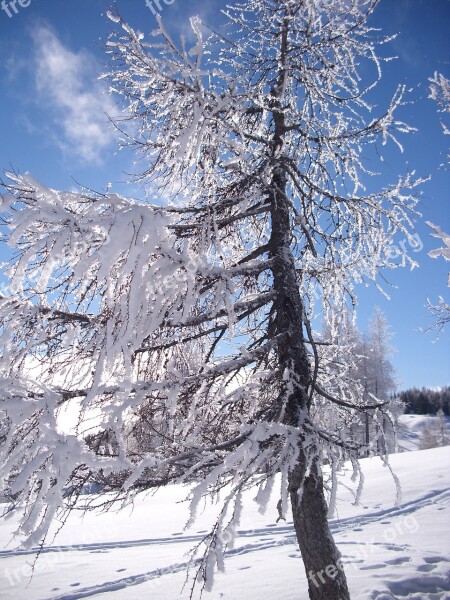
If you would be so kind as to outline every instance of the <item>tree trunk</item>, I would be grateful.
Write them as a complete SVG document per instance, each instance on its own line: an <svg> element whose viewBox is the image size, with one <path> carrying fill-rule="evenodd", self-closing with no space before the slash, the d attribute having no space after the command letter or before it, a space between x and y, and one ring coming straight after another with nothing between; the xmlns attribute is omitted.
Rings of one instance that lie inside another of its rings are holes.
<svg viewBox="0 0 450 600"><path fill-rule="evenodd" d="M300 428L300 440L304 434L302 430L304 414L310 411L310 399L308 391L312 385L309 360L303 336L304 311L298 285L295 264L290 247L289 209L286 200L278 195L272 215L271 255L276 259L276 266L273 272L274 280L274 289L277 295L274 305L276 310L275 325L275 332L282 335L277 344L279 365L283 373L287 368L290 373L290 390L282 390L280 404L285 403L286 409L284 419L285 423ZM324 495L323 480L319 473L319 465L315 465L316 472L305 475L307 461L301 446L297 464L290 474L289 486L295 530L307 574L310 600L350 600L344 571L340 559L340 555L334 542L328 524L328 509ZM285 189L282 176L277 176L276 187L280 190Z"/></svg>
<svg viewBox="0 0 450 600"><path fill-rule="evenodd" d="M366 447L365 456L368 457L370 456L370 452L369 448L370 442L369 418L370 417L366 409L365 416L365 441Z"/></svg>
<svg viewBox="0 0 450 600"><path fill-rule="evenodd" d="M291 22L291 10L288 5L280 34L280 69L277 83L272 90L272 114L274 126L274 134L272 142L272 184L269 196L271 207L271 235L269 243L270 255L274 261L273 274L273 288L276 293L274 304L275 314L272 333L277 335L278 364L282 374L289 373L289 385L282 387L278 405L283 408L285 424L300 428L300 440L303 439L304 416L310 409L312 381L309 358L303 334L305 318L304 307L299 288L299 275L291 246L292 236L291 207L287 192L287 173L282 156L282 150L286 133L285 112L283 105L283 96L288 75L286 68L289 51L289 30ZM327 507L324 495L323 482L317 462L314 467L316 471L305 476L307 461L301 445L297 465L289 475L290 494L295 528L309 583L310 600L349 600L349 595L339 553L335 545L328 526Z"/></svg>
<svg viewBox="0 0 450 600"><path fill-rule="evenodd" d="M284 422L289 425L300 428L301 439L304 414L309 412L310 406L311 373L308 353L304 342L303 327L305 318L303 304L300 294L296 266L290 245L291 239L290 212L286 192L286 175L277 171L273 179L272 216L272 229L270 243L270 253L275 262L273 270L273 288L277 294L274 303L275 312L273 334L279 335L277 343L278 361L281 373L290 372L289 386L282 389L278 405L285 407ZM295 528L303 560L308 577L310 600L349 600L350 598L339 554L329 530L326 504L322 478L317 471L304 477L306 460L301 447L297 464L290 475L290 494ZM275 114L276 132L283 117Z"/></svg>
<svg viewBox="0 0 450 600"><path fill-rule="evenodd" d="M303 479L300 465L296 472L292 472L290 480L290 494L294 524L298 542L307 575L309 596L310 600L350 600L346 579L339 552L335 544L329 528L327 516L327 504L325 500L322 477L316 472L312 472Z"/></svg>
<svg viewBox="0 0 450 600"><path fill-rule="evenodd" d="M285 174L277 172L274 178L274 190L272 202L272 228L270 244L271 257L275 260L273 288L276 292L274 325L273 332L279 336L277 346L279 367L283 374L287 369L290 374L290 388L283 388L279 400L280 406L285 405L284 423L300 428L300 438L302 438L303 416L310 410L310 398L309 391L312 385L308 353L304 342L303 327L305 316L297 278L295 262L290 245L291 236L289 206L285 192L286 186ZM350 598L338 550L335 545L328 526L327 507L324 495L323 482L316 465L316 473L311 473L304 477L306 460L301 447L297 466L290 474L290 494L295 528L300 549L308 578L310 600L349 600Z"/></svg>

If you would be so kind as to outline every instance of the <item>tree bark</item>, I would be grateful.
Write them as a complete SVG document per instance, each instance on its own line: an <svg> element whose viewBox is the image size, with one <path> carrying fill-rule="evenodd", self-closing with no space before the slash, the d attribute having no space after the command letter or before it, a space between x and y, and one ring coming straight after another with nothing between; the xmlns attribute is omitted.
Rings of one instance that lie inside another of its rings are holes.
<svg viewBox="0 0 450 600"><path fill-rule="evenodd" d="M303 335L305 318L303 301L300 293L297 269L291 246L292 234L291 208L287 193L287 173L282 153L286 133L285 112L283 108L283 94L286 87L289 46L290 10L288 6L280 33L280 69L277 82L272 91L272 114L274 126L271 155L273 177L270 191L271 217L271 237L269 243L270 256L273 260L273 288L276 294L274 305L275 313L273 333L278 336L277 347L279 369L282 374L289 373L289 387L281 390L279 405L285 423L300 428L300 440L304 438L303 426L305 413L309 413L310 405L311 372L310 362ZM289 475L289 489L295 530L308 578L310 600L350 600L339 552L333 540L328 524L328 512L319 464L315 463L307 474L306 470L307 460L300 441L299 455L296 466Z"/></svg>
<svg viewBox="0 0 450 600"><path fill-rule="evenodd" d="M298 469L291 474L290 481L290 496L295 530L305 569L307 575L309 596L310 600L350 600L346 579L339 552L335 544L329 528L327 514L327 504L324 496L323 479L316 469L304 477L303 470L299 462Z"/></svg>
<svg viewBox="0 0 450 600"><path fill-rule="evenodd" d="M286 390L282 390L279 404L285 406L284 423L301 428L304 420L304 414L310 410L309 390L311 383L310 363L303 336L304 310L299 288L295 263L290 244L291 229L290 224L289 205L285 194L286 184L283 174L279 172L274 176L274 196L272 200L272 232L270 244L270 251L275 263L273 274L276 296L274 307L276 312L274 332L280 336L277 344L279 369L283 374L288 368L291 387L289 393L285 396ZM295 530L307 574L310 600L350 600L345 574L340 559L340 554L333 540L328 524L328 509L324 494L323 482L318 464L306 474L307 461L301 446L297 463L290 475L290 496ZM299 431L301 440L304 432Z"/></svg>

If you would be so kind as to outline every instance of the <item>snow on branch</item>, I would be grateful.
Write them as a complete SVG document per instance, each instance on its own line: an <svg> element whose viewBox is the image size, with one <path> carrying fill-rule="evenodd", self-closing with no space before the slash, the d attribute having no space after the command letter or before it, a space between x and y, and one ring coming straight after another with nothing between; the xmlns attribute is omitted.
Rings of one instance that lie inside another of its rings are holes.
<svg viewBox="0 0 450 600"><path fill-rule="evenodd" d="M387 453L384 428L395 420L388 405L359 373L362 351L346 320L346 305L356 306L356 285L378 280L383 269L416 264L405 247L396 257L389 251L398 238L412 240L419 179L407 172L377 191L366 182L376 173L368 168L387 142L401 147L400 137L414 130L399 118L408 91L401 86L377 117L367 98L381 76L382 61L376 55L377 40L366 21L377 2L249 0L224 12L230 26L229 37L215 33L191 18L193 42L173 40L161 20L148 40L118 17L110 17L118 27L107 44L112 68L105 76L124 104L124 121L115 123L143 161L139 179L158 206L114 195L51 190L28 175L10 174L2 200L2 223L14 256L7 270L9 293L0 296L0 475L4 496L23 508L22 533L31 545L43 542L55 513L61 518L82 501L81 494L92 482L102 487L98 503L130 502L138 492L174 482L190 485L192 517L205 496L219 500L216 525L204 541L199 575L209 590L215 568L223 568L224 541L240 520L242 491L254 487L261 511L267 507L272 490L277 490L283 516L290 499L298 533L303 526L304 502L318 503L308 514L323 514L327 489L333 502L338 469L350 458L357 474L360 454ZM372 426L373 439L358 439L362 414ZM325 336L313 330L312 323L319 315L328 328ZM331 465L329 480L321 466ZM330 535L323 547L333 548ZM309 542L299 533L299 545Z"/></svg>
<svg viewBox="0 0 450 600"><path fill-rule="evenodd" d="M444 243L443 247L433 250L428 253L430 257L435 258L442 256L445 260L450 261L450 235L443 232L441 228L428 221L425 223L434 230L432 236L439 239Z"/></svg>

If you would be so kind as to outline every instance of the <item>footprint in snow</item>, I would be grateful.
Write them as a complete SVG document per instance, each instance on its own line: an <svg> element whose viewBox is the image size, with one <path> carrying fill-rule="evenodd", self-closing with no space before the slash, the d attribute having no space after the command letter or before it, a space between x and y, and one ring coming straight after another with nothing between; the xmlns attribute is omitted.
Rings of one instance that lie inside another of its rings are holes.
<svg viewBox="0 0 450 600"><path fill-rule="evenodd" d="M118 568L116 572L123 572L127 570L126 568L120 568L119 570Z"/></svg>
<svg viewBox="0 0 450 600"><path fill-rule="evenodd" d="M417 567L417 571L422 572L429 572L437 568L435 564L425 564Z"/></svg>
<svg viewBox="0 0 450 600"><path fill-rule="evenodd" d="M395 551L396 552L404 551L407 549L403 546L396 546L388 544L384 544L387 550Z"/></svg>
<svg viewBox="0 0 450 600"><path fill-rule="evenodd" d="M361 559L351 558L349 562L353 565L356 564L361 564L365 562L363 559Z"/></svg>
<svg viewBox="0 0 450 600"><path fill-rule="evenodd" d="M447 561L443 558L438 556L434 556L430 557L424 557L423 559L426 563L431 564L442 562L446 562Z"/></svg>
<svg viewBox="0 0 450 600"><path fill-rule="evenodd" d="M76 587L80 586L80 582L78 582L76 583L71 584L70 583L71 587Z"/></svg>
<svg viewBox="0 0 450 600"><path fill-rule="evenodd" d="M410 562L411 559L408 557L400 557L398 558L393 559L389 560L386 560L386 565L398 565L403 564L407 562Z"/></svg>

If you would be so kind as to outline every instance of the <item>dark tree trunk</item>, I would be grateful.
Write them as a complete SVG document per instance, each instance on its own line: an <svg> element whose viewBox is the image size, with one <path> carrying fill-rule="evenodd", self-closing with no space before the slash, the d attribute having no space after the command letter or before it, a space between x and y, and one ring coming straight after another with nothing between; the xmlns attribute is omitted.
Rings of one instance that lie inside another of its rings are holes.
<svg viewBox="0 0 450 600"><path fill-rule="evenodd" d="M285 190L285 182L282 174L277 174L274 179L275 186L278 192L273 195L271 254L275 261L273 273L276 296L274 305L276 313L274 321L274 332L279 336L277 344L279 367L282 374L286 368L290 371L290 391L283 389L279 401L280 407L284 404L284 423L301 428L304 421L304 415L309 412L310 406L309 390L312 384L309 359L303 336L303 328L305 316L297 278L298 276L290 246L290 224L288 202L280 191ZM290 474L290 495L294 524L300 549L308 578L310 600L350 600L345 574L340 561L340 555L334 542L328 524L327 505L324 494L323 481L316 464L316 472L312 471L305 476L307 461L301 447L296 468ZM299 430L301 440L305 431Z"/></svg>
<svg viewBox="0 0 450 600"><path fill-rule="evenodd" d="M369 448L370 442L370 436L369 419L369 415L366 409L365 416L365 441L366 447L365 456L368 457L370 456L370 452Z"/></svg>
<svg viewBox="0 0 450 600"><path fill-rule="evenodd" d="M277 336L278 366L281 374L289 372L289 385L282 388L278 402L279 414L283 416L283 423L300 428L299 433L300 440L304 438L303 426L305 413L309 413L312 383L310 362L303 335L305 320L304 307L299 288L299 276L291 246L292 236L291 208L287 192L287 170L282 157L282 150L286 133L285 113L282 98L287 76L286 68L281 66L277 82L272 91L272 113L274 128L271 157L273 178L269 194L271 206L271 223L270 254L274 261L273 274L273 288L276 293L274 304L274 318L270 336ZM327 507L324 495L323 481L317 465L313 465L317 472L306 473L307 461L300 442L300 450L297 465L290 474L290 494L295 530L309 582L310 600L349 600L346 578L339 559L340 555L335 545L328 526ZM280 65L287 65L289 50L290 7L286 7L286 14L280 33Z"/></svg>
<svg viewBox="0 0 450 600"><path fill-rule="evenodd" d="M309 596L310 600L350 600L346 579L339 552L335 544L329 528L327 516L327 504L325 500L322 476L317 473L311 472L304 479L300 465L297 471L292 473L290 479L290 496L295 530L307 576Z"/></svg>

